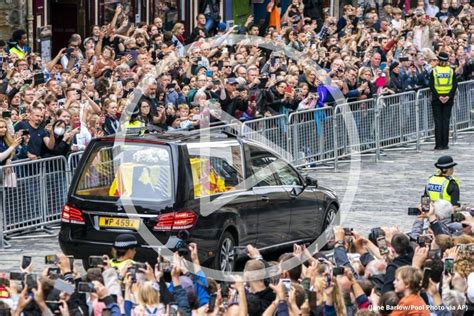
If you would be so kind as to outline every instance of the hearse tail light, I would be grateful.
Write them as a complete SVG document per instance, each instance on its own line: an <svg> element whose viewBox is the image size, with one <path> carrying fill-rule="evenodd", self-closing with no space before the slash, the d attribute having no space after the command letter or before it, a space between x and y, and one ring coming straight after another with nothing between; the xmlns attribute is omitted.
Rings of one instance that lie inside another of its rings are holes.
<svg viewBox="0 0 474 316"><path fill-rule="evenodd" d="M65 204L62 210L61 217L61 221L66 223L75 224L85 224L85 222L82 211L67 204Z"/></svg>
<svg viewBox="0 0 474 316"><path fill-rule="evenodd" d="M153 229L156 231L175 231L186 230L192 228L196 224L197 220L197 215L195 212L188 210L183 210L175 212L162 214L157 217L157 222Z"/></svg>

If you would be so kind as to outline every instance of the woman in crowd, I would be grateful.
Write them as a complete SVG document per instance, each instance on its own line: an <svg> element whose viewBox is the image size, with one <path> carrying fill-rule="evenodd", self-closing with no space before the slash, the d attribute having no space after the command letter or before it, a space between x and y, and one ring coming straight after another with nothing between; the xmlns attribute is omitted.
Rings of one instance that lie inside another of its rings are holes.
<svg viewBox="0 0 474 316"><path fill-rule="evenodd" d="M2 118L0 118L0 166L4 166L10 164L13 157L14 157L16 149L22 142L22 136L20 135L17 137L13 137L8 130L7 122Z"/></svg>

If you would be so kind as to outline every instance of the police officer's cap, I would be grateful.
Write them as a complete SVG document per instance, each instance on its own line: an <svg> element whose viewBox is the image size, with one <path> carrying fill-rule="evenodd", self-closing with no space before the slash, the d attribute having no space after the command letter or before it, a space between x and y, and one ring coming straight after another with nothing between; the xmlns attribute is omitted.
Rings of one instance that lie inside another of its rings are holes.
<svg viewBox="0 0 474 316"><path fill-rule="evenodd" d="M449 55L445 52L440 52L438 56L438 60L441 61L448 61L449 57Z"/></svg>
<svg viewBox="0 0 474 316"><path fill-rule="evenodd" d="M120 234L115 239L113 247L116 249L127 249L134 248L138 246L138 242L135 236L131 234Z"/></svg>
<svg viewBox="0 0 474 316"><path fill-rule="evenodd" d="M448 169L457 165L457 162L456 164L451 156L443 156L438 159L439 160L435 163L435 167L441 169Z"/></svg>

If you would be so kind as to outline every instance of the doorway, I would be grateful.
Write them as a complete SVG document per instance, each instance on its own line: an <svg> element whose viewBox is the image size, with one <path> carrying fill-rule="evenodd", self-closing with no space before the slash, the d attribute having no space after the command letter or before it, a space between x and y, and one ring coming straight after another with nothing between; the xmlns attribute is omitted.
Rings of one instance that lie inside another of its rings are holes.
<svg viewBox="0 0 474 316"><path fill-rule="evenodd" d="M74 3L63 3L57 0L51 2L51 11L50 18L51 16L52 34L52 56L56 56L60 49L66 47L69 39L71 35L78 32L78 5Z"/></svg>

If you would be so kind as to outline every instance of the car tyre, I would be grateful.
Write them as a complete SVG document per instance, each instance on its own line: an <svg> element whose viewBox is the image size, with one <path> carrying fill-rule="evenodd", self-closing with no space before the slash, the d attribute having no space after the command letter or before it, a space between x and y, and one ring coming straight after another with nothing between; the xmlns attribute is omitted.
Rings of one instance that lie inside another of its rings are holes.
<svg viewBox="0 0 474 316"><path fill-rule="evenodd" d="M219 241L216 255L215 257L214 268L221 271L228 272L232 272L235 266L236 258L234 250L234 246L236 245L234 236L229 232L225 231L222 235Z"/></svg>
<svg viewBox="0 0 474 316"><path fill-rule="evenodd" d="M325 216L324 222L323 229L322 233L326 234L326 238L327 242L322 249L323 250L329 250L335 247L333 243L334 239L334 221L336 218L338 210L336 206L332 203L327 210ZM326 230L329 226L331 228L330 229L326 231Z"/></svg>

